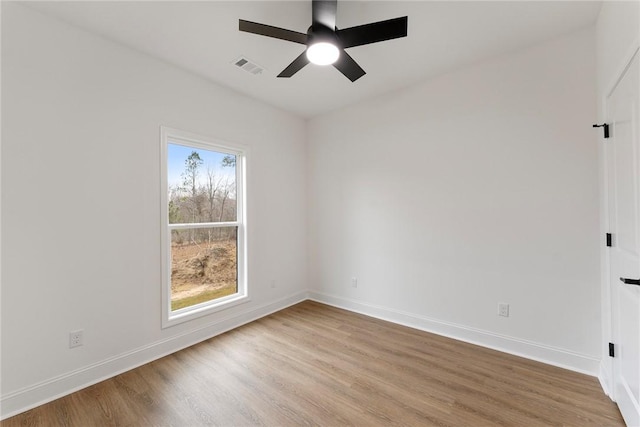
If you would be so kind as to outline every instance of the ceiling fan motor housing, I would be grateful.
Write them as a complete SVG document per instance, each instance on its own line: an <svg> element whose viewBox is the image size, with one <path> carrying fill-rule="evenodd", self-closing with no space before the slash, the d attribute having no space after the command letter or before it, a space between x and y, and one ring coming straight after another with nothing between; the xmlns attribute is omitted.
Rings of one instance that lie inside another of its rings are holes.
<svg viewBox="0 0 640 427"><path fill-rule="evenodd" d="M307 45L310 46L314 44L323 42L333 44L339 48L343 48L342 47L339 41L339 38L335 32L329 28L322 25L313 25L308 28L307 34Z"/></svg>

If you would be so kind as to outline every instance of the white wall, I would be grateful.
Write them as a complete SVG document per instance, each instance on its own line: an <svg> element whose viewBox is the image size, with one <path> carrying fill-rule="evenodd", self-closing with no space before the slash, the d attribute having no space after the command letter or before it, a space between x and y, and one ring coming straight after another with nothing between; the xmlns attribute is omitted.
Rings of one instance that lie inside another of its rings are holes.
<svg viewBox="0 0 640 427"><path fill-rule="evenodd" d="M305 196L306 128L303 120L201 79L169 65L44 16L21 5L2 3L2 357L1 384L3 417L116 372L157 357L297 301L306 297L306 200ZM161 331L159 126L163 125L249 146L248 210L250 303ZM68 332L84 328L84 347L68 350ZM270 288L272 278L278 286Z"/></svg>
<svg viewBox="0 0 640 427"><path fill-rule="evenodd" d="M590 126L596 118L594 28L443 76L405 90L309 121L309 236L311 296L318 300L595 375L600 357L600 316L597 136ZM497 317L498 302L511 304L509 318ZM358 277L357 288L351 287L351 277Z"/></svg>
<svg viewBox="0 0 640 427"><path fill-rule="evenodd" d="M605 99L611 91L633 54L640 45L640 1L607 1L603 4L596 25L598 123L603 123L605 119ZM611 319L611 303L608 276L609 275L606 248L601 245L601 282L602 326L603 336L601 342L602 360L599 377L605 391L609 394L612 386L612 361L608 356L608 343L613 341ZM601 236L610 231L607 226L607 218L605 210L606 196L604 189L605 180L604 175L604 147L605 141L599 132L600 139L599 146L600 184L601 188L600 206L601 216Z"/></svg>

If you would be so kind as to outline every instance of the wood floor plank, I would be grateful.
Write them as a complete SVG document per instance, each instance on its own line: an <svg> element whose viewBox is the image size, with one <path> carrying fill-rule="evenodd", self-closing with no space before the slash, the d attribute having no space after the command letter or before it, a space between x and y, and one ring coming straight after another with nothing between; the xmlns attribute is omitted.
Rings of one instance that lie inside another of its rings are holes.
<svg viewBox="0 0 640 427"><path fill-rule="evenodd" d="M1 422L3 427L26 426L295 426L374 426L378 425L443 426L620 426L624 424L616 406L604 394L595 378L466 343L427 333L310 301L306 301L186 349Z"/></svg>

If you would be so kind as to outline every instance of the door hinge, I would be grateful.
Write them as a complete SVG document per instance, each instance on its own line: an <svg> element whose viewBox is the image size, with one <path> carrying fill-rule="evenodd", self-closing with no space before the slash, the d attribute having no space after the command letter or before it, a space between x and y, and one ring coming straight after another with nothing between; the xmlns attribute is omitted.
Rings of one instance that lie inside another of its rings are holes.
<svg viewBox="0 0 640 427"><path fill-rule="evenodd" d="M609 343L609 356L611 357L615 357L614 345L613 343Z"/></svg>
<svg viewBox="0 0 640 427"><path fill-rule="evenodd" d="M606 246L608 247L612 247L612 234L610 233L606 233Z"/></svg>
<svg viewBox="0 0 640 427"><path fill-rule="evenodd" d="M604 133L604 139L609 138L609 125L606 123L604 123L599 125L597 124L596 124L591 125L595 128L599 127L603 127Z"/></svg>

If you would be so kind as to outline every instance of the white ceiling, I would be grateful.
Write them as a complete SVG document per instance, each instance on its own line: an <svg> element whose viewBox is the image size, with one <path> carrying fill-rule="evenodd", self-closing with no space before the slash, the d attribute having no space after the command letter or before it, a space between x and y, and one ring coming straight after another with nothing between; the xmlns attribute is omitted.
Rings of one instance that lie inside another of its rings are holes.
<svg viewBox="0 0 640 427"><path fill-rule="evenodd" d="M601 6L598 1L338 1L337 28L343 28L408 15L408 37L349 49L349 53L368 73L353 84L330 65L325 67L309 65L289 79L275 78L305 48L301 45L237 31L239 18L285 28L305 33L311 21L311 1L256 1L145 1L29 2L28 6L181 67L210 80L304 117L311 117L407 86L459 67L510 52L566 34L594 23ZM241 54L267 69L260 75L253 75L232 65Z"/></svg>

